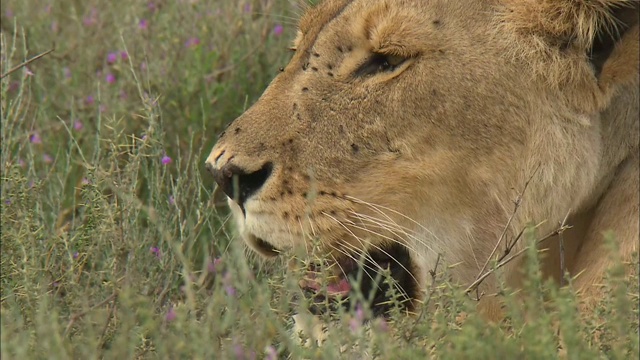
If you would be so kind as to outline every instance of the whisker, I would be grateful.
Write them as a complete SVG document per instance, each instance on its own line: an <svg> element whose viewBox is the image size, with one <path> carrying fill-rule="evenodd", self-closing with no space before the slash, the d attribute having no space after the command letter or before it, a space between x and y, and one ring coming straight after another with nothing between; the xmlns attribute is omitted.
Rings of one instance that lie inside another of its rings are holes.
<svg viewBox="0 0 640 360"><path fill-rule="evenodd" d="M408 220L418 226L422 229L427 232L440 242L442 242L442 240L430 230L425 227L421 224L413 219L393 209L380 205L376 205L359 199L348 195L345 196L345 197L357 203L360 203L368 206L375 210L392 221L390 217L379 209L387 210L404 218Z"/></svg>
<svg viewBox="0 0 640 360"><path fill-rule="evenodd" d="M399 236L394 230L400 231L404 235L410 239L415 240L418 244L422 245L432 252L437 253L430 245L420 238L405 231L404 228L396 224L385 224L384 221L367 215L354 212L351 212L351 214L362 220L368 221L374 225L379 227L390 232L394 235ZM409 248L407 244L402 244L408 248ZM412 249L417 254L418 254L416 250Z"/></svg>

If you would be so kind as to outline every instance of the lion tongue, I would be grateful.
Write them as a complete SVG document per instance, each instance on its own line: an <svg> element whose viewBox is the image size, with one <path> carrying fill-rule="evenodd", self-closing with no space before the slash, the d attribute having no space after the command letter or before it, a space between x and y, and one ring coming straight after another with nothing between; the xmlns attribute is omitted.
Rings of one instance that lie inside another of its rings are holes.
<svg viewBox="0 0 640 360"><path fill-rule="evenodd" d="M327 291L328 295L333 296L344 296L348 294L351 289L351 285L349 284L348 280L344 278L340 278L340 280L336 282L331 282L327 284ZM314 272L307 274L307 278L301 281L300 286L304 288L308 288L316 291L320 291L322 287Z"/></svg>
<svg viewBox="0 0 640 360"><path fill-rule="evenodd" d="M327 285L327 291L329 295L336 296L334 295L344 296L348 294L351 289L351 285L349 283L345 278L341 278L337 283L332 283Z"/></svg>

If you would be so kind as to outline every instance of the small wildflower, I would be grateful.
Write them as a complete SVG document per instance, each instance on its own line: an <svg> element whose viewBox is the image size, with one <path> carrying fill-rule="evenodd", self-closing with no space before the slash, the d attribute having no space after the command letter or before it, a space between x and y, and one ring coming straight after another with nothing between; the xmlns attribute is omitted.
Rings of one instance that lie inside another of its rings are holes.
<svg viewBox="0 0 640 360"><path fill-rule="evenodd" d="M143 71L146 71L147 69L147 64L146 62L142 62L140 65L140 69Z"/></svg>
<svg viewBox="0 0 640 360"><path fill-rule="evenodd" d="M138 28L141 30L147 30L148 28L148 21L145 19L140 19L138 23Z"/></svg>
<svg viewBox="0 0 640 360"><path fill-rule="evenodd" d="M52 283L52 285L55 289L56 288L59 286L59 282L55 281Z"/></svg>
<svg viewBox="0 0 640 360"><path fill-rule="evenodd" d="M161 161L163 165L167 165L171 163L172 161L172 160L169 156L165 155L164 155L161 160Z"/></svg>
<svg viewBox="0 0 640 360"><path fill-rule="evenodd" d="M199 45L200 43L200 39L196 37L190 37L185 43L185 47L189 48L193 48Z"/></svg>
<svg viewBox="0 0 640 360"><path fill-rule="evenodd" d="M222 266L222 258L215 258L214 260L209 262L207 266L208 271L212 273L215 273L219 271L221 266Z"/></svg>
<svg viewBox="0 0 640 360"><path fill-rule="evenodd" d="M70 79L72 77L72 73L69 67L64 67L63 70L63 74L65 78Z"/></svg>
<svg viewBox="0 0 640 360"><path fill-rule="evenodd" d="M94 104L95 100L93 96L91 95L90 95L85 98L85 103L86 105L90 105Z"/></svg>
<svg viewBox="0 0 640 360"><path fill-rule="evenodd" d="M84 185L89 185L90 183L90 181L85 177L84 176L81 180L81 184Z"/></svg>
<svg viewBox="0 0 640 360"><path fill-rule="evenodd" d="M49 154L45 153L42 157L44 162L48 164L53 162L53 159Z"/></svg>
<svg viewBox="0 0 640 360"><path fill-rule="evenodd" d="M74 130L79 131L81 131L82 130L84 126L82 122L79 120L75 120L73 124L73 126Z"/></svg>
<svg viewBox="0 0 640 360"><path fill-rule="evenodd" d="M246 13L250 13L252 9L251 5L250 3L246 3L244 6L244 12Z"/></svg>
<svg viewBox="0 0 640 360"><path fill-rule="evenodd" d="M73 259L77 259L79 257L79 253L77 251L72 255L73 257Z"/></svg>
<svg viewBox="0 0 640 360"><path fill-rule="evenodd" d="M25 66L24 68L25 76L26 77L33 76L35 75L29 68Z"/></svg>
<svg viewBox="0 0 640 360"><path fill-rule="evenodd" d="M165 318L168 322L172 321L176 319L177 315L173 307L174 306L171 306L168 311Z"/></svg>
<svg viewBox="0 0 640 360"><path fill-rule="evenodd" d="M127 52L125 51L121 51L120 54L120 59L124 61L128 60L129 58L129 56Z"/></svg>
<svg viewBox="0 0 640 360"><path fill-rule="evenodd" d="M155 255L158 259L161 257L161 252L159 248L157 247L151 247L150 250L151 253Z"/></svg>
<svg viewBox="0 0 640 360"><path fill-rule="evenodd" d="M274 36L280 36L283 32L283 26L279 24L278 24L274 27L273 32Z"/></svg>
<svg viewBox="0 0 640 360"><path fill-rule="evenodd" d="M277 351L274 346L270 345L265 349L265 360L277 360L278 358L277 354L278 355Z"/></svg>
<svg viewBox="0 0 640 360"><path fill-rule="evenodd" d="M106 82L110 84L112 84L116 82L116 78L114 74L110 73L108 73L105 77Z"/></svg>
<svg viewBox="0 0 640 360"><path fill-rule="evenodd" d="M12 202L11 199L6 199L4 202L5 205L11 205Z"/></svg>
<svg viewBox="0 0 640 360"><path fill-rule="evenodd" d="M112 64L114 64L117 60L117 54L114 52L112 52L107 55L107 63L111 65Z"/></svg>
<svg viewBox="0 0 640 360"><path fill-rule="evenodd" d="M8 89L9 92L14 92L20 88L20 83L17 81L13 81L15 82L11 82Z"/></svg>
<svg viewBox="0 0 640 360"><path fill-rule="evenodd" d="M141 139L142 141L146 141L147 137L147 135L145 134L143 135L142 135Z"/></svg>
<svg viewBox="0 0 640 360"><path fill-rule="evenodd" d="M37 132L34 132L34 133L30 135L29 140L32 144L41 144L42 142L42 140L40 136Z"/></svg>
<svg viewBox="0 0 640 360"><path fill-rule="evenodd" d="M148 10L152 12L156 11L157 9L157 7L155 3L153 2L148 2L147 5Z"/></svg>
<svg viewBox="0 0 640 360"><path fill-rule="evenodd" d="M98 13L97 9L93 8L90 13L89 16L84 17L83 20L83 24L86 26L92 26L96 24L98 19Z"/></svg>
<svg viewBox="0 0 640 360"><path fill-rule="evenodd" d="M365 318L364 311L361 305L357 305L353 316L350 320L349 325L351 330L354 332L358 331L361 327L364 322Z"/></svg>
<svg viewBox="0 0 640 360"><path fill-rule="evenodd" d="M168 197L168 201L171 206L175 205L175 199L173 195L171 195Z"/></svg>
<svg viewBox="0 0 640 360"><path fill-rule="evenodd" d="M26 165L25 161L23 159L19 158L18 161L18 165L22 168L24 168Z"/></svg>

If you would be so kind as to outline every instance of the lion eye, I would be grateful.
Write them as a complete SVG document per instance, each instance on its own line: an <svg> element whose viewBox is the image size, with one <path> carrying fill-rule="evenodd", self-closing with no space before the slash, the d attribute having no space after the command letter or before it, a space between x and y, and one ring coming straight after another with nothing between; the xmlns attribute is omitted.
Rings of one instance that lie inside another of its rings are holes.
<svg viewBox="0 0 640 360"><path fill-rule="evenodd" d="M380 54L379 53L373 55L363 64L355 71L355 76L363 76L372 75L383 72L389 72L393 71L400 65L406 61L406 58L400 56Z"/></svg>

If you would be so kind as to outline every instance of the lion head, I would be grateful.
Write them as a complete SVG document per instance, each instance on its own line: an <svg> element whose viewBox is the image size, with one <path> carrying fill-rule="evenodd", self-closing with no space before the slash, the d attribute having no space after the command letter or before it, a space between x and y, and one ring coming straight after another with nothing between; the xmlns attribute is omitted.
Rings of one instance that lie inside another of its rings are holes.
<svg viewBox="0 0 640 360"><path fill-rule="evenodd" d="M472 283L502 237L514 237L528 223L537 223L541 232L550 231L566 218L575 223L575 241L568 246L576 260L568 260L568 267L578 266L580 252L597 217L601 200L620 176L621 168L638 150L637 124L638 2L621 0L526 0L426 1L412 0L328 0L308 9L300 21L291 61L271 83L259 100L221 134L205 163L226 195L242 238L258 253L268 258L287 252L320 253L332 260L336 277L328 289L341 294L350 290L348 274L362 258L369 269L389 269L410 299L419 299L439 256L452 267L452 277L461 283ZM623 236L638 234L635 228L628 231L609 224ZM514 201L525 187L518 209L514 212ZM609 207L606 211L619 214L624 210Z"/></svg>

